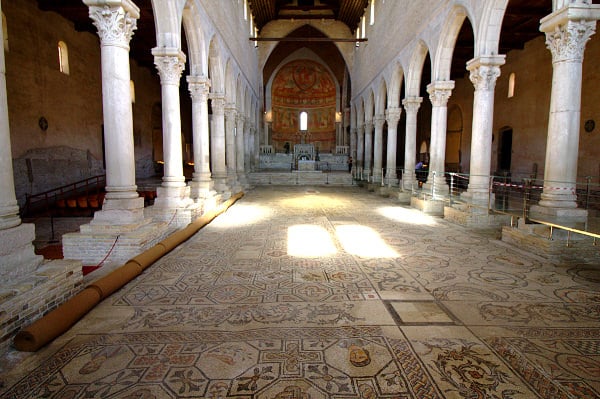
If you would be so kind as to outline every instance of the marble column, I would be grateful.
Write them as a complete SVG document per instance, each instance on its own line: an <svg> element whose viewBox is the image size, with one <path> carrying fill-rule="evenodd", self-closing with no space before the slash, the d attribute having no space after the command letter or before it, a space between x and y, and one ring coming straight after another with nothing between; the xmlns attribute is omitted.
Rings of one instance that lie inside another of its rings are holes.
<svg viewBox="0 0 600 399"><path fill-rule="evenodd" d="M245 185L247 181L245 174L245 153L246 149L245 142L245 136L244 131L246 123L246 119L244 115L238 113L236 121L236 134L235 138L236 146L236 171L237 179L240 184Z"/></svg>
<svg viewBox="0 0 600 399"><path fill-rule="evenodd" d="M215 183L215 187L216 191L222 194L230 194L230 190L227 184L227 174L225 154L225 121L224 117L225 113L225 99L224 94L218 93L213 93L208 96L211 98L212 114L213 115L210 145L212 164L212 176Z"/></svg>
<svg viewBox="0 0 600 399"><path fill-rule="evenodd" d="M361 168L364 172L364 167L365 167L364 163L365 147L365 137L364 132L365 128L364 124L359 124L357 128L357 154L356 158L357 166Z"/></svg>
<svg viewBox="0 0 600 399"><path fill-rule="evenodd" d="M546 43L552 54L553 74L545 161L544 186L538 206L531 207L532 215L536 213L559 217L587 218L587 212L577 208L576 188L581 102L582 74L583 57L586 43L595 32L596 22L600 9L596 6L592 6L589 1L571 1L568 5L541 20L540 30L546 33Z"/></svg>
<svg viewBox="0 0 600 399"><path fill-rule="evenodd" d="M370 176L372 173L373 146L373 128L374 126L373 121L366 120L364 126L364 152L365 150L364 159L364 166L365 176Z"/></svg>
<svg viewBox="0 0 600 399"><path fill-rule="evenodd" d="M95 213L90 225L101 225L104 231L111 225L118 231L119 225L136 224L143 220L144 199L138 196L135 175L135 165L133 131L133 121L130 86L129 43L136 28L136 22L139 17L139 10L131 0L109 2L102 0L83 0L89 7L89 15L97 29L100 39L101 53L102 90L106 171L106 195L102 210Z"/></svg>
<svg viewBox="0 0 600 399"><path fill-rule="evenodd" d="M447 195L450 191L445 179L445 156L446 144L447 122L447 103L454 87L454 81L436 81L431 83L427 86L427 90L430 95L430 100L432 104L431 139L429 172L427 182L422 188L429 192L433 192L433 196L442 195Z"/></svg>
<svg viewBox="0 0 600 399"><path fill-rule="evenodd" d="M239 186L236 174L236 128L237 110L234 103L226 103L225 108L225 133L226 155L226 161L227 179L229 187L235 192L239 191Z"/></svg>
<svg viewBox="0 0 600 399"><path fill-rule="evenodd" d="M357 162L357 128L355 127L351 127L350 132L350 144L349 155L353 156L354 162ZM356 165L353 166L356 167Z"/></svg>
<svg viewBox="0 0 600 399"><path fill-rule="evenodd" d="M395 181L397 178L396 168L397 168L396 162L397 154L397 131L398 123L400 119L402 110L401 108L388 108L386 111L386 118L388 129L387 151L386 160L386 176L388 181Z"/></svg>
<svg viewBox="0 0 600 399"><path fill-rule="evenodd" d="M155 48L151 51L154 56L154 61L160 76L161 86L163 135L164 172L161 186L157 190L157 198L154 204L156 208L175 208L186 206L190 199L189 195L190 189L186 185L183 170L183 163L181 133L181 119L179 90L180 80L185 64L185 55L176 48Z"/></svg>
<svg viewBox="0 0 600 399"><path fill-rule="evenodd" d="M423 100L421 97L407 97L402 101L406 114L405 154L404 171L402 186L405 190L411 190L417 183L415 172L417 144L416 142L417 130L417 114Z"/></svg>
<svg viewBox="0 0 600 399"><path fill-rule="evenodd" d="M461 196L474 203L487 206L488 202L493 194L490 191L491 158L492 148L494 101L495 84L500 74L500 66L504 64L506 58L502 55L495 56L481 56L469 61L466 68L470 71L470 79L475 88L474 96L470 164L468 191Z"/></svg>
<svg viewBox="0 0 600 399"><path fill-rule="evenodd" d="M13 168L6 85L6 75L4 51L0 51L0 57L0 260L0 278L4 284L29 275L41 264L43 257L35 255L34 248L32 242L35 238L35 225L21 223L16 197L14 183ZM0 20L0 43L4 43L2 25Z"/></svg>
<svg viewBox="0 0 600 399"><path fill-rule="evenodd" d="M382 164L383 150L383 127L386 120L384 114L376 114L373 121L374 126L373 159L373 171L374 181L381 181L382 177L382 170L383 162Z"/></svg>
<svg viewBox="0 0 600 399"><path fill-rule="evenodd" d="M208 106L208 97L210 85L210 80L204 76L188 76L187 79L192 102L192 119L193 139L194 171L192 181L189 183L190 187L190 197L197 202L215 196L214 184L211 178L210 163L210 150Z"/></svg>

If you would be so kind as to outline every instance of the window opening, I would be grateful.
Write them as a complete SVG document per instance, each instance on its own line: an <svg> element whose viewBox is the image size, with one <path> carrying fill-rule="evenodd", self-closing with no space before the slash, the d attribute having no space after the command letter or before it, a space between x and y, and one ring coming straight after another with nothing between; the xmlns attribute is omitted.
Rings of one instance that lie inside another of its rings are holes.
<svg viewBox="0 0 600 399"><path fill-rule="evenodd" d="M370 7L370 25L374 25L375 21L375 0L371 0Z"/></svg>
<svg viewBox="0 0 600 399"><path fill-rule="evenodd" d="M307 130L308 122L308 115L306 111L302 111L301 113L300 111L300 129L301 131L305 131Z"/></svg>
<svg viewBox="0 0 600 399"><path fill-rule="evenodd" d="M515 73L511 73L509 76L508 94L508 98L510 98L514 97L515 87L516 74Z"/></svg>
<svg viewBox="0 0 600 399"><path fill-rule="evenodd" d="M69 70L68 51L66 43L62 41L59 41L58 44L59 66L59 70L64 74L69 75Z"/></svg>

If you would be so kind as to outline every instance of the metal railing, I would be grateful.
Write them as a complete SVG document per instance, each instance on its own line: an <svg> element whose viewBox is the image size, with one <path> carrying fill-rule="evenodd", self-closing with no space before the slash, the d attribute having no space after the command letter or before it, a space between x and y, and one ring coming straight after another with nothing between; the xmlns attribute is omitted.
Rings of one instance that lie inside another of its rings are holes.
<svg viewBox="0 0 600 399"><path fill-rule="evenodd" d="M106 184L106 175L98 175L72 183L55 188L44 192L26 196L26 201L21 211L21 217L36 212L49 212L58 200L63 200L76 195L80 195L99 194L104 188Z"/></svg>
<svg viewBox="0 0 600 399"><path fill-rule="evenodd" d="M498 214L511 216L511 226L519 218L525 223L535 223L549 226L549 238L551 239L555 229L566 230L568 235L567 244L569 244L570 234L575 233L592 237L595 245L597 239L600 239L600 185L598 177L589 176L578 178L576 182L569 182L551 181L535 178L528 174L504 174L493 176L482 176L459 173L445 173L446 181L449 186L449 194L447 200L450 206L457 204L488 211L489 215ZM565 209L573 211L577 205L576 215L569 217L559 217L548 215L543 212L532 212L532 207L537 205L542 198L542 193L564 193L573 198L572 207ZM471 195L463 195L473 184L477 184L479 194L476 201ZM488 187L484 190L484 182Z"/></svg>

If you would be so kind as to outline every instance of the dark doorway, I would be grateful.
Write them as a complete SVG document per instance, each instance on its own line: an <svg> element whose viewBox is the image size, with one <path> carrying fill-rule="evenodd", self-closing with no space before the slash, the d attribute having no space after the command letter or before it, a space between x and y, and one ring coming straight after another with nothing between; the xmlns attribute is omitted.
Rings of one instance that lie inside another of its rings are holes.
<svg viewBox="0 0 600 399"><path fill-rule="evenodd" d="M510 172L511 167L512 142L513 130L511 127L502 129L499 133L498 160L498 167L499 171L504 172Z"/></svg>

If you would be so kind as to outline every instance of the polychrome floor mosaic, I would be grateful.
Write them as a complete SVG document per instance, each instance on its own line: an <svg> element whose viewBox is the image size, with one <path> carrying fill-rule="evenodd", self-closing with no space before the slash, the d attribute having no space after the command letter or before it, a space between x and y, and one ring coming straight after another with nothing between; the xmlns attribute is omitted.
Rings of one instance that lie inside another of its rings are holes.
<svg viewBox="0 0 600 399"><path fill-rule="evenodd" d="M0 398L132 398L345 399L398 398L407 399L452 398L479 399L600 398L600 265L555 263L500 242L491 236L454 225L355 188L273 186L254 189L215 221L90 312L63 336L34 355L13 353L0 364Z"/></svg>

